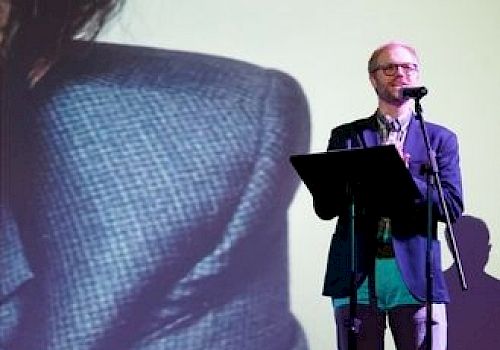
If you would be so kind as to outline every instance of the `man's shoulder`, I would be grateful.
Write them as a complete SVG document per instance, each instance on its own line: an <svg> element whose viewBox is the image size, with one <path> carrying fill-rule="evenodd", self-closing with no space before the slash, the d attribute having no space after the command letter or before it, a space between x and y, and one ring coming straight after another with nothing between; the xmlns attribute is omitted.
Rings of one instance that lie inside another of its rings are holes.
<svg viewBox="0 0 500 350"><path fill-rule="evenodd" d="M440 143L447 144L449 143L454 144L458 143L458 137L456 133L452 130L446 126L434 122L430 122L426 121L425 124L431 142L435 142Z"/></svg>
<svg viewBox="0 0 500 350"><path fill-rule="evenodd" d="M338 133L342 134L347 132L351 132L354 130L358 131L362 131L365 129L372 129L376 127L375 120L373 115L357 119L341 124L337 126L332 129L332 133Z"/></svg>
<svg viewBox="0 0 500 350"><path fill-rule="evenodd" d="M449 128L443 125L437 123L431 122L426 121L425 123L427 128L429 132L437 134L446 135L455 135L455 132Z"/></svg>

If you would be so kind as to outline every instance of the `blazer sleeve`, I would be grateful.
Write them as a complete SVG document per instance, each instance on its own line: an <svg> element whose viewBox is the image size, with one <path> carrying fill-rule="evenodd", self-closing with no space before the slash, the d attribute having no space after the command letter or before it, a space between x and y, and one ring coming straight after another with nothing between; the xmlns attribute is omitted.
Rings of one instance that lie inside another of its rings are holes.
<svg viewBox="0 0 500 350"><path fill-rule="evenodd" d="M456 221L463 211L462 184L460 167L459 162L459 149L457 137L454 133L447 131L444 136L435 139L434 148L436 155L436 160L444 197L452 223ZM433 213L438 221L445 221L445 217L444 208L440 205L438 191L435 186L432 193ZM427 186L425 176L417 176L413 173L413 177L421 195L420 205L426 205L427 201Z"/></svg>

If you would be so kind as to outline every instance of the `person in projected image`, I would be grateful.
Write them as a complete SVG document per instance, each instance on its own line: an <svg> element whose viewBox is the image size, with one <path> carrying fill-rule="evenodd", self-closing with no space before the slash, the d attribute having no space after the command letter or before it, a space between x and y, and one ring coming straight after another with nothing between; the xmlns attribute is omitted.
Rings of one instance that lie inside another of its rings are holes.
<svg viewBox="0 0 500 350"><path fill-rule="evenodd" d="M308 349L301 327L290 311L288 298L287 211L298 183L287 161L289 154L307 152L309 141L309 115L306 99L298 83L285 73L226 58L192 53L100 43L81 39L92 39L123 3L117 0L69 0L0 1L2 31L0 283L0 350L145 350L156 349L217 350Z"/></svg>
<svg viewBox="0 0 500 350"><path fill-rule="evenodd" d="M427 161L426 148L415 114L412 100L402 97L401 88L419 86L420 61L414 48L402 42L389 42L376 49L369 58L368 69L369 79L377 95L378 107L372 116L342 125L332 130L327 150L394 144L420 192L420 198L413 206L398 208L391 217L384 217L377 213L377 208L357 206L354 225L357 242L358 274L356 279L357 295L357 317L360 322L357 337L358 350L383 349L386 325L388 321L398 350L425 349L425 324L426 312L424 304L426 297L425 263L427 214L427 190L425 176L420 170ZM333 299L337 329L338 349L348 349L348 329L345 324L349 318L350 255L348 205L345 194L324 192L314 198L315 210L319 217L329 220L338 215L337 226L331 242L323 293ZM439 125L426 123L432 149L436 152L436 158L447 204L453 221L459 217L463 209L457 138L453 132ZM433 300L433 335L432 350L446 350L446 304L449 300L441 268L439 243L436 237L437 221L444 220L443 212L438 204L437 194L434 188L432 199L434 207L433 220ZM383 172L384 164L373 170Z"/></svg>

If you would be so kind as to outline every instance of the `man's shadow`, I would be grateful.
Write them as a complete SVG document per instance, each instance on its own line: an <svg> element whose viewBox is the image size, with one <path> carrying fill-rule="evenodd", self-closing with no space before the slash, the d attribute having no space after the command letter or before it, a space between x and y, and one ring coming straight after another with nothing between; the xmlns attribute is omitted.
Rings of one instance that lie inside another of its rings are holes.
<svg viewBox="0 0 500 350"><path fill-rule="evenodd" d="M494 349L500 345L500 280L488 274L484 270L485 266L488 261L491 245L489 240L490 236L487 225L480 219L472 216L463 216L454 226L457 242L462 260L468 287L468 291L462 291L455 264L445 271L445 276L450 292L451 302L448 306L448 350Z"/></svg>

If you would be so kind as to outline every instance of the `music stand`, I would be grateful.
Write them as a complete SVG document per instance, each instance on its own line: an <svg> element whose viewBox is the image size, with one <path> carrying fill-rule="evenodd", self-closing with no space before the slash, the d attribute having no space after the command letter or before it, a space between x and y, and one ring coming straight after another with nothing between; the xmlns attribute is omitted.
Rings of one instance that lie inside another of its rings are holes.
<svg viewBox="0 0 500 350"><path fill-rule="evenodd" d="M350 240L350 290L349 319L348 326L349 330L348 343L349 350L356 350L356 335L358 331L360 322L356 318L357 291L356 282L357 270L356 239L354 223L355 208L358 204L381 217L389 217L403 208L410 208L420 197L419 191L403 161L399 155L394 145L384 145L375 147L335 150L326 152L291 156L290 161L298 174L314 198L322 198L330 194L340 194L340 198L332 198L332 201L338 200L349 205Z"/></svg>

